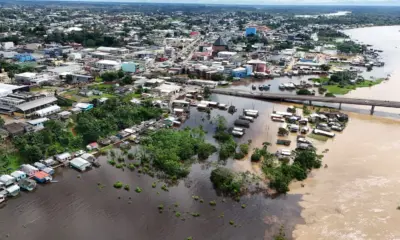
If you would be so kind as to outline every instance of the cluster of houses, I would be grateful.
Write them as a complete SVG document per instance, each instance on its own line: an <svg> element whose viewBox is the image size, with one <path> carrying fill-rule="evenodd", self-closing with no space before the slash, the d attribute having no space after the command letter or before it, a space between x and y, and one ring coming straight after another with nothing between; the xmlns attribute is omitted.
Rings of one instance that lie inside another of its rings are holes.
<svg viewBox="0 0 400 240"><path fill-rule="evenodd" d="M21 189L27 191L33 191L36 187L37 183L42 184L52 182L56 166L70 166L80 171L85 171L97 163L95 157L91 154L81 151L79 151L74 154L66 153L59 154L53 157L30 164L21 164L20 169L8 174L4 174L0 176L0 203L4 201L8 197L14 197L18 195Z"/></svg>

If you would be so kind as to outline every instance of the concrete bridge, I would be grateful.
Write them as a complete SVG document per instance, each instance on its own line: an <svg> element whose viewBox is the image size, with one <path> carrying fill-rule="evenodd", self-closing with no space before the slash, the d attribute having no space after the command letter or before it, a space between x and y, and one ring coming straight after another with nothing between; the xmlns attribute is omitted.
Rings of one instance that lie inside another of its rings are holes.
<svg viewBox="0 0 400 240"><path fill-rule="evenodd" d="M371 106L370 114L372 115L376 106L394 108L400 108L400 102L394 101L377 100L365 99L347 98L343 97L331 97L315 96L301 95L283 94L279 93L259 92L252 91L254 92L240 90L230 89L211 89L211 93L226 95L257 99L262 100L268 100L285 102L302 101L308 101L311 106L313 101L320 102L339 103L339 110L342 104L364 105Z"/></svg>

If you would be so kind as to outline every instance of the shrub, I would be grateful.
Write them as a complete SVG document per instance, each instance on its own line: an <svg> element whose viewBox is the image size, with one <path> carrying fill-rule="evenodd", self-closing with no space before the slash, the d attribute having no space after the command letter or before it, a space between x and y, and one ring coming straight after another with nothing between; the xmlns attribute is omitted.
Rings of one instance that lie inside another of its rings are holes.
<svg viewBox="0 0 400 240"><path fill-rule="evenodd" d="M211 201L210 200L209 205L214 206L216 205L216 201Z"/></svg>
<svg viewBox="0 0 400 240"><path fill-rule="evenodd" d="M119 181L118 181L115 183L114 182L114 186L113 184L114 188L120 189L121 187L122 189L123 183Z"/></svg>
<svg viewBox="0 0 400 240"><path fill-rule="evenodd" d="M134 164L130 163L129 165L128 163L128 169L132 170L136 170L134 169L136 168Z"/></svg>
<svg viewBox="0 0 400 240"><path fill-rule="evenodd" d="M234 158L235 159L239 160L244 158L246 156L241 152L237 153L235 153Z"/></svg>
<svg viewBox="0 0 400 240"><path fill-rule="evenodd" d="M197 201L198 199L199 201L199 196L192 196L193 199Z"/></svg>
<svg viewBox="0 0 400 240"><path fill-rule="evenodd" d="M116 164L115 167L119 169L124 167L123 166L123 165L119 163L120 164Z"/></svg>
<svg viewBox="0 0 400 240"><path fill-rule="evenodd" d="M247 144L240 144L239 149L240 147L240 152L244 154L245 155L247 155L249 150L249 145Z"/></svg>
<svg viewBox="0 0 400 240"><path fill-rule="evenodd" d="M127 156L129 160L130 158L130 160L134 159L134 154L132 153L128 153L128 155Z"/></svg>
<svg viewBox="0 0 400 240"><path fill-rule="evenodd" d="M141 193L142 191L143 190L139 187L136 187L135 191L138 193Z"/></svg>
<svg viewBox="0 0 400 240"><path fill-rule="evenodd" d="M159 210L163 210L164 209L164 205L162 204L161 203L158 207Z"/></svg>
<svg viewBox="0 0 400 240"><path fill-rule="evenodd" d="M180 212L176 212L175 215L176 217L180 217L181 215L181 213Z"/></svg>
<svg viewBox="0 0 400 240"><path fill-rule="evenodd" d="M166 185L165 184L160 188L165 191L169 191Z"/></svg>
<svg viewBox="0 0 400 240"><path fill-rule="evenodd" d="M130 186L126 184L124 187L125 190L128 191L130 190Z"/></svg>
<svg viewBox="0 0 400 240"><path fill-rule="evenodd" d="M210 178L216 189L221 191L224 193L231 195L236 195L240 193L243 182L236 179L236 175L230 170L226 168L220 167L218 167L211 172L211 174Z"/></svg>
<svg viewBox="0 0 400 240"><path fill-rule="evenodd" d="M153 182L152 184L152 188L156 188L156 182Z"/></svg>
<svg viewBox="0 0 400 240"><path fill-rule="evenodd" d="M108 163L113 166L117 163L113 160L109 160Z"/></svg>

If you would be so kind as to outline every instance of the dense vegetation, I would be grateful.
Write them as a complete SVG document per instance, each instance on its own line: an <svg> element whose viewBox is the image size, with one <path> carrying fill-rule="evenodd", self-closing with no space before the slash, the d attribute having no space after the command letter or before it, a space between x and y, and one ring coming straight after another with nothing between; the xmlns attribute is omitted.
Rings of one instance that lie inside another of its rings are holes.
<svg viewBox="0 0 400 240"><path fill-rule="evenodd" d="M215 188L225 194L233 196L238 195L241 191L243 184L242 180L239 176L228 169L223 167L218 167L211 172L211 174L210 178Z"/></svg>
<svg viewBox="0 0 400 240"><path fill-rule="evenodd" d="M219 143L220 145L219 157L221 160L225 160L229 158L234 156L236 151L237 145L233 138L233 136L228 132L226 119L225 118L221 116L217 116L215 120L216 124L216 129L214 137Z"/></svg>
<svg viewBox="0 0 400 240"><path fill-rule="evenodd" d="M217 150L213 145L206 143L204 138L205 132L200 128L186 129L177 131L172 129L162 129L150 134L143 142L144 147L153 165L170 177L179 178L186 177L189 173L189 168L192 158L197 155L199 159L206 159Z"/></svg>
<svg viewBox="0 0 400 240"><path fill-rule="evenodd" d="M160 117L162 112L161 109L153 107L150 102L145 102L140 106L131 104L130 102L126 102L118 98L112 98L114 99L109 99L103 104L89 111L81 113L77 117L77 124L76 128L77 133L81 134L84 142L87 143L96 141L101 137L105 137L122 129L127 128L146 120Z"/></svg>
<svg viewBox="0 0 400 240"><path fill-rule="evenodd" d="M315 168L321 168L321 160L322 156L318 155L314 150L303 150L301 151L296 151L295 156L293 160L293 164L288 163L289 159L284 159L278 164L274 161L274 157L271 155L264 155L264 160L262 170L270 180L270 187L274 189L279 193L285 193L289 191L289 185L291 181L295 179L300 181L306 179L308 172Z"/></svg>
<svg viewBox="0 0 400 240"><path fill-rule="evenodd" d="M15 138L13 141L14 144L25 161L30 162L34 162L46 157L50 156L67 151L71 151L76 150L82 147L83 143L82 137L78 135L74 136L71 131L67 130L65 123L55 120L51 120L45 123L45 127L42 131L30 133Z"/></svg>

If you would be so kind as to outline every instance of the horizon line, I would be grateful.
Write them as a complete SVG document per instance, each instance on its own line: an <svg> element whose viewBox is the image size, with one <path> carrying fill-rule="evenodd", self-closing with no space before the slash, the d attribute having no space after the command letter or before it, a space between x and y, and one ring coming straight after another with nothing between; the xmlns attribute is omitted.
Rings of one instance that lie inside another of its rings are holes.
<svg viewBox="0 0 400 240"><path fill-rule="evenodd" d="M0 3L8 2L13 3L20 3L27 2L38 3L43 2L78 3L76 2L85 3L99 3L112 4L110 3L119 4L125 4L129 3L136 4L177 4L200 5L213 5L236 6L251 6L255 7L260 6L291 6L295 7L308 6L321 6L350 7L388 7L400 7L400 2L395 3L376 1L369 3L363 2L361 5L359 2L355 3L351 3L343 4L343 2L339 3L323 3L325 4L317 3L306 3L302 4L294 3L281 3L283 2L277 3L255 4L251 3L228 3L202 2L190 1L186 0L180 1L181 0L163 1L159 0L153 1L148 1L138 0L140 1L132 0L118 0L114 1L100 0L38 0L0 0Z"/></svg>

